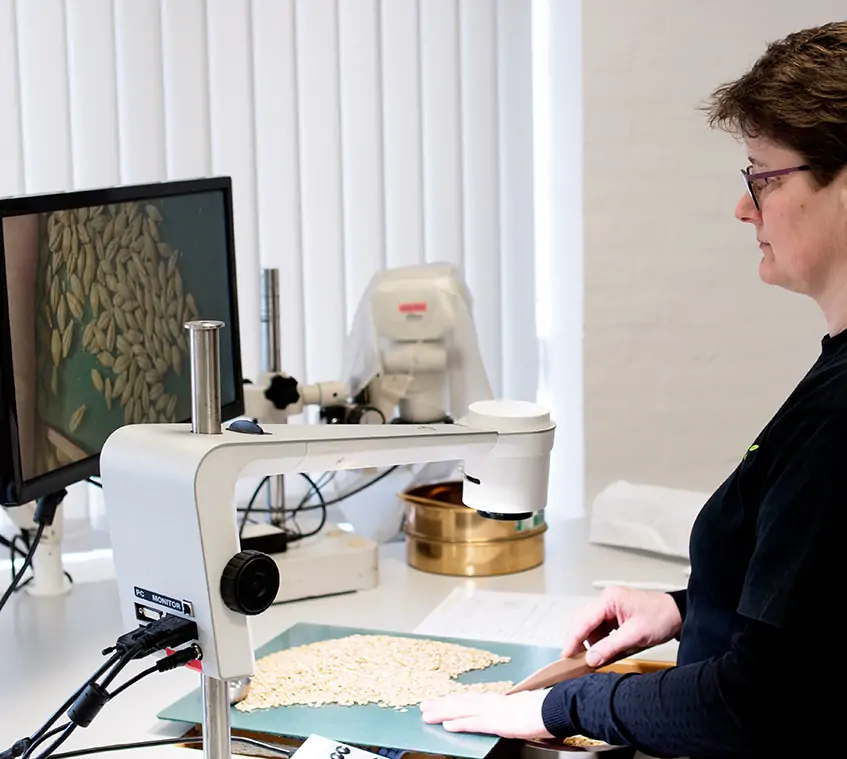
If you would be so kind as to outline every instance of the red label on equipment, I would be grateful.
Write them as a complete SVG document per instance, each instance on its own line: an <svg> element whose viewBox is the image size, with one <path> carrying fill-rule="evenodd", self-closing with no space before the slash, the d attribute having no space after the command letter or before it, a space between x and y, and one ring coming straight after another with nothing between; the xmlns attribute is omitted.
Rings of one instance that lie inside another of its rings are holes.
<svg viewBox="0 0 847 759"><path fill-rule="evenodd" d="M415 303L403 303L399 305L399 311L402 313L414 313L425 312L427 309L427 302L417 302Z"/></svg>

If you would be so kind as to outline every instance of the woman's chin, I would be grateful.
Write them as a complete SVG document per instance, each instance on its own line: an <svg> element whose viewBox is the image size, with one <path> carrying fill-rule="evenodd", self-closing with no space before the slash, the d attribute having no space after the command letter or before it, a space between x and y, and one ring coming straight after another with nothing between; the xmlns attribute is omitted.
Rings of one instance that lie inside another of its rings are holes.
<svg viewBox="0 0 847 759"><path fill-rule="evenodd" d="M759 264L759 276L762 282L768 285L779 287L790 292L801 294L810 294L808 288L803 286L800 282L785 275L776 265L772 258L764 257Z"/></svg>
<svg viewBox="0 0 847 759"><path fill-rule="evenodd" d="M782 283L777 270L775 268L773 259L768 257L767 255L763 255L760 261L758 270L760 279L766 284L771 285L781 285Z"/></svg>

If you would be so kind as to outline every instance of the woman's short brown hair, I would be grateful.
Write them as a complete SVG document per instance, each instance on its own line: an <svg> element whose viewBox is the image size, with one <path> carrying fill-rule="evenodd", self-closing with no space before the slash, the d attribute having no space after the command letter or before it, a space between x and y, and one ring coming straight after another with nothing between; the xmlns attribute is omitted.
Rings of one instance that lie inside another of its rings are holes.
<svg viewBox="0 0 847 759"><path fill-rule="evenodd" d="M762 56L749 71L736 81L722 85L715 90L706 108L710 125L749 137L763 137L803 155L819 185L826 186L847 164L847 22L835 22L797 32L769 45Z"/></svg>

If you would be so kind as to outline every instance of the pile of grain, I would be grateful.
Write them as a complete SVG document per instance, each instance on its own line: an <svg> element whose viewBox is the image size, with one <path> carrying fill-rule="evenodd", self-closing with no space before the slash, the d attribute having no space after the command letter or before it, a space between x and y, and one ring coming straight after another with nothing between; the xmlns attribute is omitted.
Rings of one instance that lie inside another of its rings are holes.
<svg viewBox="0 0 847 759"><path fill-rule="evenodd" d="M465 685L453 679L464 672L483 669L511 660L487 651L444 642L387 635L352 635L343 638L323 641L287 649L268 655L257 662L247 698L235 706L243 712L280 706L297 705L321 706L330 704L351 705L374 704L399 709L453 693L472 691L506 692L513 682L496 682Z"/></svg>
<svg viewBox="0 0 847 759"><path fill-rule="evenodd" d="M39 248L39 306L36 335L38 371L44 385L43 398L68 392L71 398L80 392L73 382L66 388L60 387L60 367L81 347L96 359L90 373L92 386L103 396L103 406L93 410L100 413L119 403L123 410L124 423L171 422L176 420L178 396L165 390L171 377L182 375L184 361L190 351L183 323L197 318L199 313L194 295L185 289L180 266L182 254L161 239L162 212L154 204L126 203L61 211L47 215ZM85 422L90 410L82 403L70 415L66 428L72 435ZM40 471L50 470L60 463L50 450Z"/></svg>
<svg viewBox="0 0 847 759"><path fill-rule="evenodd" d="M603 741L594 739L579 735L578 735L563 739L564 745L572 747L587 748L608 745Z"/></svg>

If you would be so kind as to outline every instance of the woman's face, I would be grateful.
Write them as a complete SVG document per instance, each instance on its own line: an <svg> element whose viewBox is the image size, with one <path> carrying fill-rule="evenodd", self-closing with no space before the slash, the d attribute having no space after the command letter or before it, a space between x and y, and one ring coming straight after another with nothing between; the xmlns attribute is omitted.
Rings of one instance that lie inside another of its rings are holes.
<svg viewBox="0 0 847 759"><path fill-rule="evenodd" d="M847 193L843 178L839 177L825 188L817 188L809 171L800 171L760 181L757 193L759 210L746 192L735 208L736 219L753 225L762 255L758 272L764 282L825 301L833 294L829 292L837 283L836 273L847 266ZM753 173L802 166L806 162L798 153L775 144L764 138L749 138L745 140Z"/></svg>

